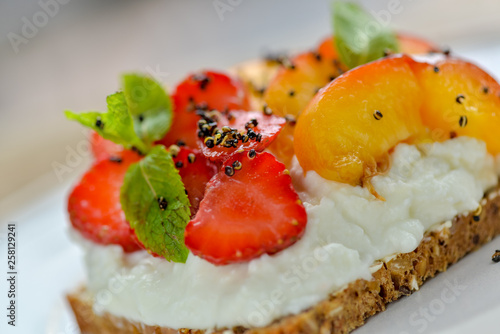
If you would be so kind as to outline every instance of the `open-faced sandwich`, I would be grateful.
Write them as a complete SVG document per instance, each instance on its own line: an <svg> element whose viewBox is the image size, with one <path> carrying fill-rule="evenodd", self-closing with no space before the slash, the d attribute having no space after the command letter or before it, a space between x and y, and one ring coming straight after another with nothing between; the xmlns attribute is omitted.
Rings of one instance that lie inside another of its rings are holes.
<svg viewBox="0 0 500 334"><path fill-rule="evenodd" d="M385 309L386 304L419 289L424 282L500 232L500 221L497 158L500 151L500 84L478 67L419 39L395 34L385 28L366 30L371 18L353 4L335 4L335 37L326 38L317 49L289 57L273 57L236 66L230 74L206 70L191 74L175 87L171 96L153 78L136 74L124 74L122 90L107 97L108 112L66 113L67 117L91 128L94 163L73 190L67 200L73 238L84 248L88 279L85 286L67 296L83 333L346 333L363 324L366 318Z"/></svg>

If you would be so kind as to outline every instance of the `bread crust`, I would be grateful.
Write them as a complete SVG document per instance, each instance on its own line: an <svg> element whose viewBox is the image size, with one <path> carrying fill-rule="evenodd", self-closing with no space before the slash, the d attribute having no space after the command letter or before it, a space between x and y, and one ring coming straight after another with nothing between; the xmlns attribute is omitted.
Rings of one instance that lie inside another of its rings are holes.
<svg viewBox="0 0 500 334"><path fill-rule="evenodd" d="M268 326L260 328L249 328L237 327L230 330L235 333L257 334L322 333L348 333L362 325L368 317L385 310L387 304L413 292L428 279L443 271L470 252L478 248L500 233L500 185L486 194L481 203L480 213L456 216L451 222L451 226L443 225L441 229L427 232L420 244L413 252L397 255L389 259L374 263L381 268L373 273L373 279L369 281L361 279L351 283L344 289L332 294L326 299L299 314L282 317ZM208 333L208 331L193 329L181 329L177 330L155 326L148 326L106 313L97 316L92 309L92 296L83 288L73 293L69 294L67 298L73 310L82 333L89 334L107 334L170 333L195 334ZM209 332L227 334L227 329L216 329Z"/></svg>

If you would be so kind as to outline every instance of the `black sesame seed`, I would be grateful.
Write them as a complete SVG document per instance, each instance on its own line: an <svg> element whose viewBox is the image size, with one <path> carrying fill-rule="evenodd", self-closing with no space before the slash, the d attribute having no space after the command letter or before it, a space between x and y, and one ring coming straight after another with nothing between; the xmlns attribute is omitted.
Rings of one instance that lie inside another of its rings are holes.
<svg viewBox="0 0 500 334"><path fill-rule="evenodd" d="M95 122L95 126L101 129L103 129L104 125L105 124L101 121L100 117L97 117Z"/></svg>
<svg viewBox="0 0 500 334"><path fill-rule="evenodd" d="M232 166L234 169L235 170L240 170L242 167L242 165L240 161L239 160L235 160L232 164Z"/></svg>
<svg viewBox="0 0 500 334"><path fill-rule="evenodd" d="M133 151L140 155L144 155L137 147L133 146L131 148L132 152Z"/></svg>
<svg viewBox="0 0 500 334"><path fill-rule="evenodd" d="M178 161L175 163L175 167L178 168L182 168L183 166L183 162L182 161Z"/></svg>
<svg viewBox="0 0 500 334"><path fill-rule="evenodd" d="M160 197L157 199L159 206L160 210L164 211L168 206L168 202L162 197Z"/></svg>
<svg viewBox="0 0 500 334"><path fill-rule="evenodd" d="M211 148L213 148L215 146L215 142L213 138L214 137L208 137L205 139L205 143L206 147Z"/></svg>
<svg viewBox="0 0 500 334"><path fill-rule="evenodd" d="M205 102L202 102L198 103L195 107L196 109L201 110L208 110L209 108L207 103Z"/></svg>
<svg viewBox="0 0 500 334"><path fill-rule="evenodd" d="M336 59L334 59L333 62L333 64L336 68L339 74L340 74L344 73L343 69L341 67L340 62Z"/></svg>
<svg viewBox="0 0 500 334"><path fill-rule="evenodd" d="M205 90L211 79L204 74L202 73L199 74L197 74L193 75L193 80L198 81L200 89Z"/></svg>
<svg viewBox="0 0 500 334"><path fill-rule="evenodd" d="M257 126L258 126L258 122L256 118L252 119L245 124L245 129L253 128Z"/></svg>
<svg viewBox="0 0 500 334"><path fill-rule="evenodd" d="M114 156L110 156L109 161L116 163L120 163L122 162L122 158L120 157Z"/></svg>
<svg viewBox="0 0 500 334"><path fill-rule="evenodd" d="M207 123L208 122L204 119L200 119L198 122L198 128L201 129L202 129L203 125L206 125Z"/></svg>
<svg viewBox="0 0 500 334"><path fill-rule="evenodd" d="M138 116L138 118L139 122L143 122L144 121L144 117L142 114Z"/></svg>
<svg viewBox="0 0 500 334"><path fill-rule="evenodd" d="M195 161L196 157L196 155L192 153L188 154L188 155L187 159L189 163L193 163Z"/></svg>
<svg viewBox="0 0 500 334"><path fill-rule="evenodd" d="M440 71L439 67L435 66L434 67L434 72L437 73Z"/></svg>
<svg viewBox="0 0 500 334"><path fill-rule="evenodd" d="M253 149L251 149L248 153L248 158L252 159L255 158L256 154L256 151Z"/></svg>
<svg viewBox="0 0 500 334"><path fill-rule="evenodd" d="M449 56L451 54L451 50L448 48L446 48L442 50L442 52L445 56Z"/></svg>
<svg viewBox="0 0 500 334"><path fill-rule="evenodd" d="M496 250L492 257L493 262L497 263L500 262L500 250Z"/></svg>
<svg viewBox="0 0 500 334"><path fill-rule="evenodd" d="M269 105L265 104L263 106L263 114L267 116L273 115L272 114L272 110L267 106Z"/></svg>
<svg viewBox="0 0 500 334"><path fill-rule="evenodd" d="M462 104L465 99L465 96L463 94L459 94L458 96L457 94L456 101L457 103Z"/></svg>
<svg viewBox="0 0 500 334"><path fill-rule="evenodd" d="M374 118L377 120L379 120L383 118L383 114L378 110L374 110L376 111L373 113Z"/></svg>
<svg viewBox="0 0 500 334"><path fill-rule="evenodd" d="M313 52L313 54L314 58L318 61L322 61L322 57L320 53L318 52Z"/></svg>
<svg viewBox="0 0 500 334"><path fill-rule="evenodd" d="M226 166L225 169L225 174L228 176L232 176L234 175L234 171L233 167L229 166Z"/></svg>
<svg viewBox="0 0 500 334"><path fill-rule="evenodd" d="M331 75L328 77L328 81L332 81L337 77L335 75Z"/></svg>
<svg viewBox="0 0 500 334"><path fill-rule="evenodd" d="M484 94L488 94L489 92L489 87L485 86L484 86L482 90Z"/></svg>
<svg viewBox="0 0 500 334"><path fill-rule="evenodd" d="M175 158L179 154L180 150L180 147L176 145L171 145L168 149L169 153Z"/></svg>
<svg viewBox="0 0 500 334"><path fill-rule="evenodd" d="M205 90L207 86L210 81L207 77L206 79L200 82L200 89Z"/></svg>
<svg viewBox="0 0 500 334"><path fill-rule="evenodd" d="M182 140L178 140L176 143L176 145L180 147L185 146L186 146L186 143Z"/></svg>
<svg viewBox="0 0 500 334"><path fill-rule="evenodd" d="M288 93L289 96L291 97L295 96L295 91L294 90L290 90Z"/></svg>
<svg viewBox="0 0 500 334"><path fill-rule="evenodd" d="M457 133L455 131L451 131L450 134L450 139L456 138L457 137Z"/></svg>
<svg viewBox="0 0 500 334"><path fill-rule="evenodd" d="M478 215L474 215L473 218L474 221L476 222L480 221L480 216Z"/></svg>
<svg viewBox="0 0 500 334"><path fill-rule="evenodd" d="M260 133L258 134L257 135L256 140L257 142L261 142L262 138L262 134Z"/></svg>
<svg viewBox="0 0 500 334"><path fill-rule="evenodd" d="M463 115L461 116L460 117L459 122L459 126L463 128L464 127L467 125L468 121L467 116Z"/></svg>
<svg viewBox="0 0 500 334"><path fill-rule="evenodd" d="M248 130L247 134L250 140L252 140L256 138L257 136L257 135L252 129L248 129Z"/></svg>

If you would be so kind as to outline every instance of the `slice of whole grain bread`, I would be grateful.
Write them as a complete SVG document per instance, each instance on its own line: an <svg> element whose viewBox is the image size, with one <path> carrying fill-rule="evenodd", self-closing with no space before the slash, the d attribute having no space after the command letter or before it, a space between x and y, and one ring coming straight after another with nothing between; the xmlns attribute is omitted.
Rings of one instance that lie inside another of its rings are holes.
<svg viewBox="0 0 500 334"><path fill-rule="evenodd" d="M93 297L83 288L67 296L81 331L88 334L187 333L240 333L251 334L328 333L347 333L362 325L368 317L385 310L387 304L418 289L428 278L433 277L438 273L446 270L449 265L456 262L468 253L478 248L500 233L500 186L486 194L481 203L481 209L474 213L456 216L450 223L441 225L440 229L427 232L417 249L409 253L399 254L384 261L378 261L374 265L373 279L369 281L361 279L351 283L344 289L328 296L326 299L296 315L289 315L276 320L268 326L260 328L247 328L239 327L230 329L224 328L214 330L182 329L177 330L142 324L106 313L98 315L92 311Z"/></svg>

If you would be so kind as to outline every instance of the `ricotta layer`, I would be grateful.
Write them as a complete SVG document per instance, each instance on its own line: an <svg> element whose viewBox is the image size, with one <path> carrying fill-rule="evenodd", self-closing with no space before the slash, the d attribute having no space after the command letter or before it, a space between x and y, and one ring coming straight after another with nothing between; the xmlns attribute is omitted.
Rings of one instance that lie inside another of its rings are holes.
<svg viewBox="0 0 500 334"><path fill-rule="evenodd" d="M392 165L388 173L374 177L372 181L377 192L385 198L385 202L376 199L364 188L351 186L323 179L315 171L304 174L296 158L291 169L292 178L308 213L308 223L305 234L296 244L272 256L265 255L246 263L217 267L191 254L185 264L173 263L154 257L143 251L125 255L119 246L100 246L76 236L84 248L88 277L88 290L96 296L95 312L106 312L150 325L159 325L176 329L184 327L198 329L237 326L265 326L278 317L297 313L326 298L328 294L359 278L370 279L373 262L393 254L413 251L421 241L425 232L436 224L476 209L485 191L497 184L498 178L493 157L487 153L484 142L465 137L459 137L445 142L415 146L400 143L391 155Z"/></svg>

